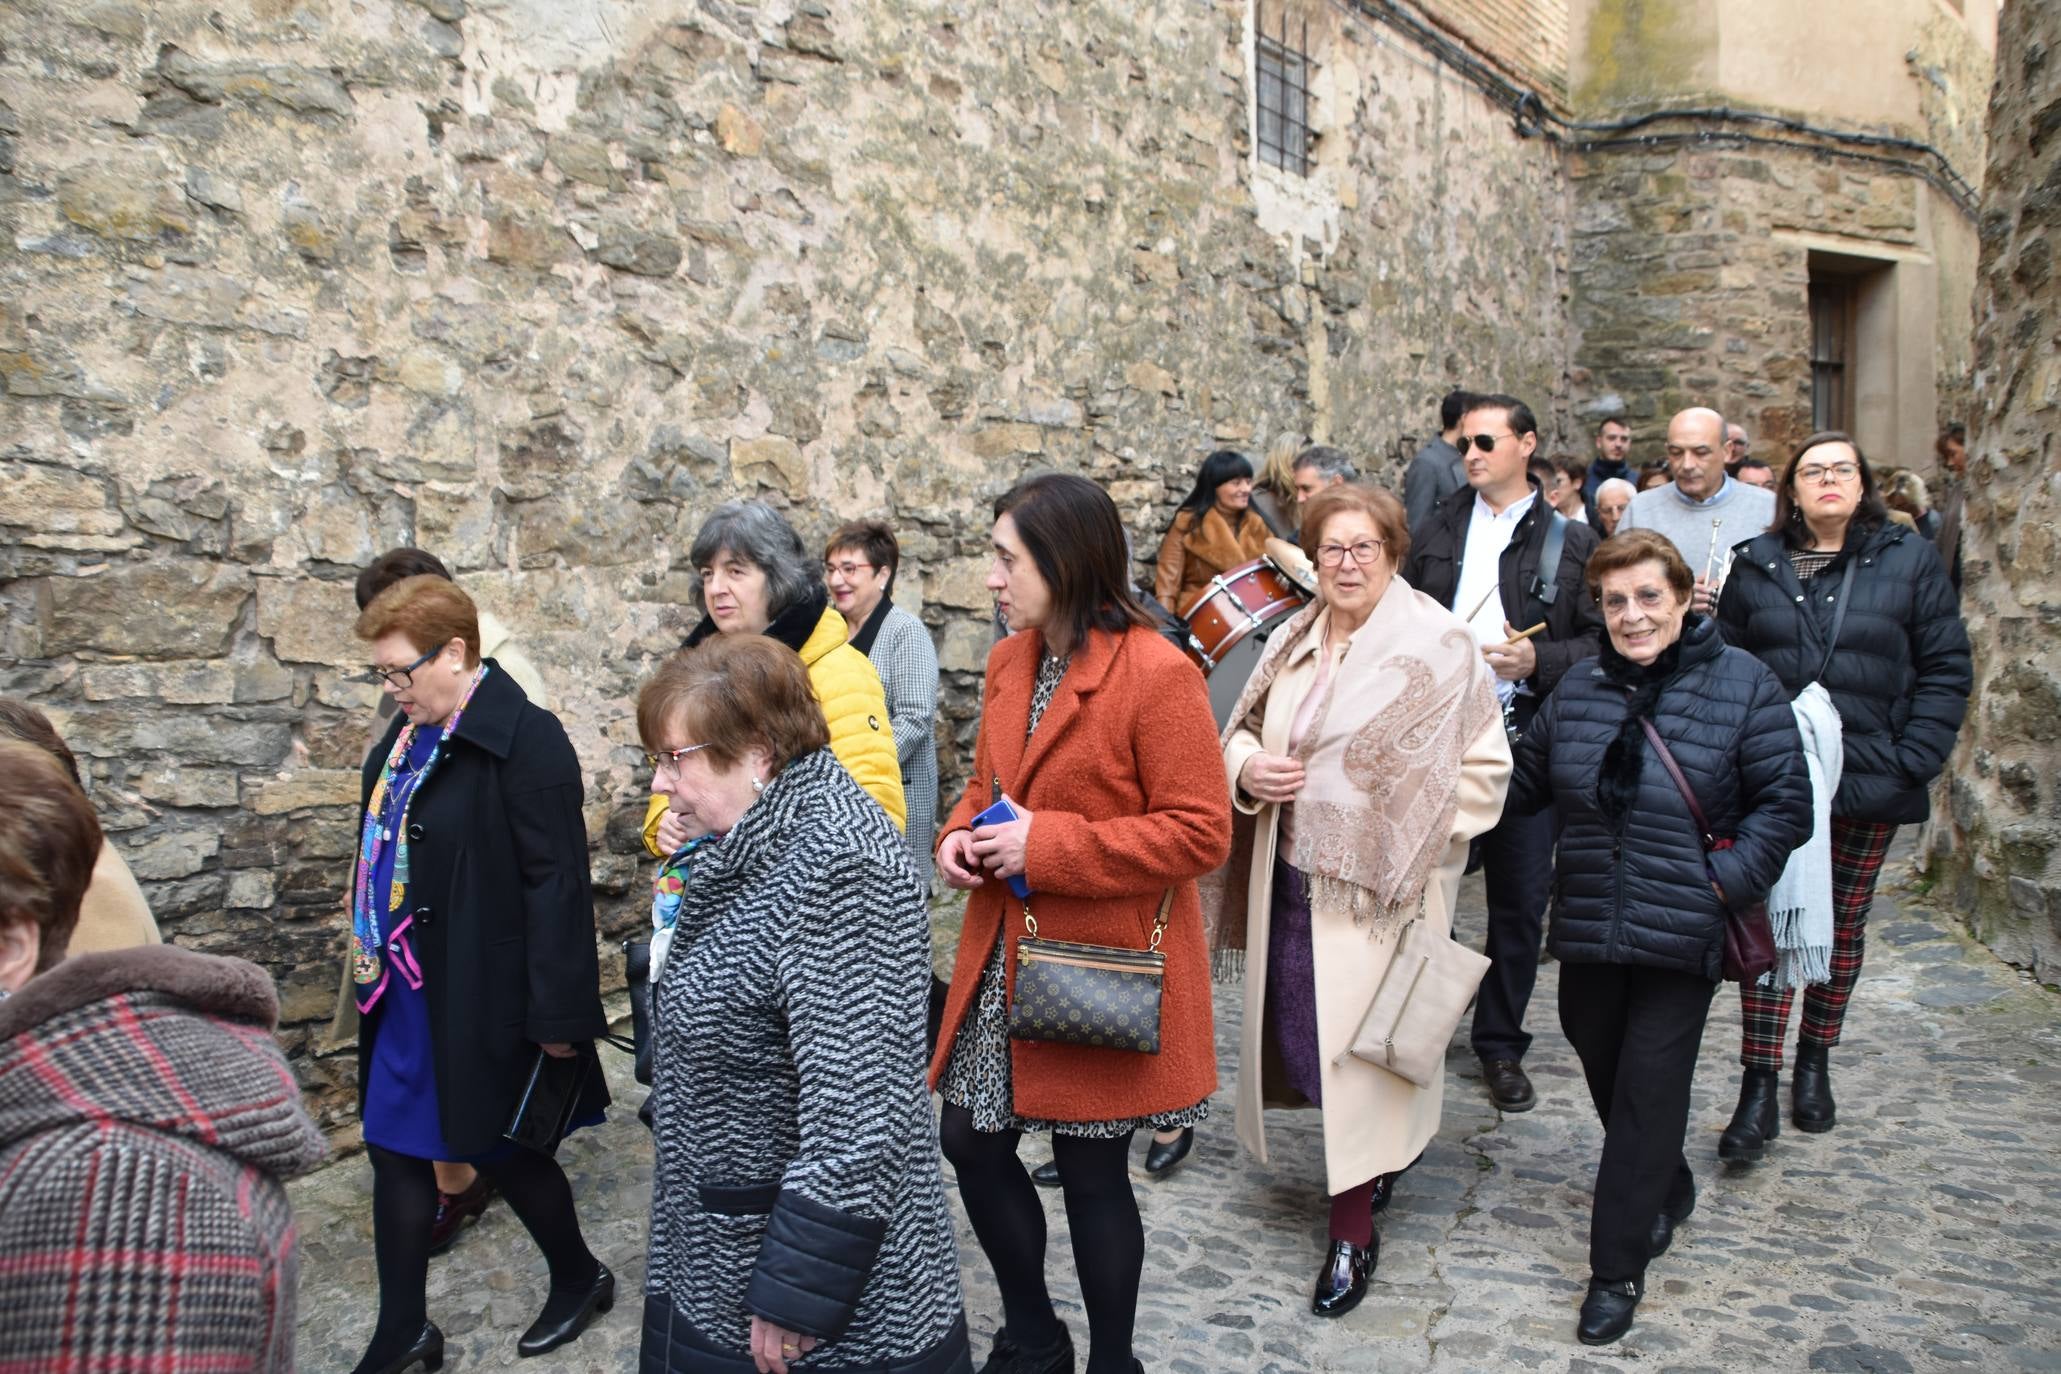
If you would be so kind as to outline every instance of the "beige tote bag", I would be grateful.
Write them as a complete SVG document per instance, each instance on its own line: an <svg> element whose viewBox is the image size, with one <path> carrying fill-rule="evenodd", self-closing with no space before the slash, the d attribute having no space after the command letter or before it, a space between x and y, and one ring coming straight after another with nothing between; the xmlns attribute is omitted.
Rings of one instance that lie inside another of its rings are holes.
<svg viewBox="0 0 2061 1374"><path fill-rule="evenodd" d="M1428 926L1421 915L1404 928L1397 948L1365 1014L1348 1053L1422 1087L1430 1087L1442 1076L1447 1046L1492 961Z"/></svg>

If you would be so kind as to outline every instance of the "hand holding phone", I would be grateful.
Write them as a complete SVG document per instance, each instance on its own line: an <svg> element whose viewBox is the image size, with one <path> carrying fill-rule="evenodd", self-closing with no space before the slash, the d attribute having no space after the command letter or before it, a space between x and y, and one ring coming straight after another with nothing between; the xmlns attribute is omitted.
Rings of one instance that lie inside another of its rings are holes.
<svg viewBox="0 0 2061 1374"><path fill-rule="evenodd" d="M1029 816L1021 811L1006 795L999 796L995 803L972 819L974 838L973 853L984 866L1000 876L1002 867L1015 867L1015 872L1006 875L1011 892L1020 900L1028 899L1032 893L1024 873L1023 858L1024 836L998 832L995 828L1029 821ZM1009 858L1002 857L1006 850Z"/></svg>

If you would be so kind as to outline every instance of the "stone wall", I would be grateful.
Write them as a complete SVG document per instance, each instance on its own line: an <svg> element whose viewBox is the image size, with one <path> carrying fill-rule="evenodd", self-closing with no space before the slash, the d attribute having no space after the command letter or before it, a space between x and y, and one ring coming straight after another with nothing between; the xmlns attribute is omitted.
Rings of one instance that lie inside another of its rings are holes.
<svg viewBox="0 0 2061 1374"><path fill-rule="evenodd" d="M1948 806L1927 829L1926 848L1933 873L1978 934L2005 958L2034 970L2044 982L2061 981L2061 649L2061 441L2061 278L2056 278L2053 243L2061 228L2061 15L2050 5L2012 3L2004 6L1998 46L1996 92L1989 111L1989 172L1981 236L1965 607L1975 648L1975 692L1959 747L1948 771Z"/></svg>
<svg viewBox="0 0 2061 1374"><path fill-rule="evenodd" d="M16 0L0 16L0 688L50 709L87 766L94 798L174 941L260 960L282 987L285 1042L328 1119L345 1116L350 1058L316 1053L335 987L345 868L372 691L358 678L349 577L380 548L414 542L442 554L482 604L518 626L586 766L595 877L610 935L642 919L633 818L642 804L629 694L693 623L684 553L699 518L724 498L757 494L787 509L809 539L862 512L892 518L911 558L902 594L932 625L947 675L940 734L949 791L963 771L988 633L983 551L988 500L1033 465L1082 470L1108 483L1147 556L1201 454L1223 442L1259 451L1321 435L1393 472L1455 377L1521 388L1547 416L1567 417L1565 179L1554 156L1452 75L1335 6L1324 8L1328 96L1319 185L1282 187L1253 168L1246 6L1176 0L1013 7L958 0L635 3L631 0L160 0Z"/></svg>

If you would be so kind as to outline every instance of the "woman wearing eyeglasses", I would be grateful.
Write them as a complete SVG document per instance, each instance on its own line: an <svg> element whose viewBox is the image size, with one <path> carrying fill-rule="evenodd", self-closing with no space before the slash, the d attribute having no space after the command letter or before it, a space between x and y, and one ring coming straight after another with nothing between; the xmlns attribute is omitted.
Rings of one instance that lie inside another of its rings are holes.
<svg viewBox="0 0 2061 1374"><path fill-rule="evenodd" d="M693 597L704 618L688 636L684 647L692 648L717 634L764 634L799 653L829 722L831 751L900 828L905 823L905 804L893 725L879 676L865 654L850 645L846 620L831 606L819 562L807 555L797 533L776 511L762 501L733 501L717 507L697 532L689 556L697 575ZM643 830L647 848L662 860L675 855L695 834L690 822L661 795L651 797Z"/></svg>
<svg viewBox="0 0 2061 1374"><path fill-rule="evenodd" d="M1933 545L1912 529L1891 521L1870 465L1849 435L1826 431L1804 440L1779 480L1774 526L1739 548L1716 611L1726 640L1766 662L1792 696L1815 680L1828 691L1842 726L1843 766L1831 806L1832 928L1828 981L1806 989L1792 1085L1792 1120L1803 1132L1828 1132L1836 1121L1827 1054L1840 1038L1846 1006L1862 965L1866 919L1887 848L1899 825L1923 821L1929 813L1928 789L1952 751L1972 684L1970 646L1947 571ZM1793 991L1742 988L1744 1074L1738 1108L1719 1145L1720 1158L1741 1164L1759 1160L1780 1128L1778 1081Z"/></svg>
<svg viewBox="0 0 2061 1374"><path fill-rule="evenodd" d="M551 1285L541 1311L516 1344L520 1355L538 1355L572 1340L614 1301L614 1279L584 1243L566 1176L554 1158L503 1138L540 1054L589 1062L572 1120L595 1121L610 1100L590 1044L608 1029L600 999L580 764L558 718L532 704L512 677L481 655L477 608L453 582L426 574L401 580L374 598L356 622L356 635L370 645L374 673L400 713L365 765L360 841L350 884L361 1122L373 1174L373 1224L379 1291L377 1324L355 1374L438 1367L444 1337L427 1318L425 1284L438 1191L431 1161L471 1163L504 1196L546 1257Z"/></svg>
<svg viewBox="0 0 2061 1374"><path fill-rule="evenodd" d="M1231 716L1222 751L1241 829L1251 827L1250 868L1235 860L1225 880L1214 939L1221 963L1243 963L1245 1006L1237 1099L1238 1136L1263 1163L1269 1159L1263 1112L1268 1107L1309 1106L1321 1109L1330 1232L1311 1303L1317 1316L1340 1316L1360 1303L1379 1256L1373 1218L1388 1205L1395 1177L1414 1163L1439 1128L1442 1086L1423 1087L1347 1053L1408 921L1420 918L1447 932L1470 839L1496 825L1511 761L1492 675L1464 621L1398 575L1411 543L1403 506L1385 491L1344 484L1321 491L1304 509L1301 546L1317 565L1319 597L1274 635Z"/></svg>

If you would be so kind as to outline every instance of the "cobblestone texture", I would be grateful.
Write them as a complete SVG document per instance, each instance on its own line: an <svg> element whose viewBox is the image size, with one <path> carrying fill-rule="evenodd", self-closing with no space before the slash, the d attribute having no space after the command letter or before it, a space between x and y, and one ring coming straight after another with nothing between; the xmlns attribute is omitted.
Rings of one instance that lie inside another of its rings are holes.
<svg viewBox="0 0 2061 1374"><path fill-rule="evenodd" d="M1260 1169L1233 1142L1225 1094L1188 1164L1161 1183L1138 1182L1149 1247L1136 1347L1148 1370L1192 1374L1442 1370L2061 1370L2061 1160L2053 1145L2061 1125L2061 1002L1904 895L1885 892L1876 905L1869 959L1833 1069L1841 1125L1823 1137L1786 1130L1758 1168L1725 1173L1714 1152L1737 1091L1737 998L1721 990L1699 1067L1689 1146L1702 1197L1670 1253L1652 1267L1637 1326L1621 1345L1597 1352L1576 1345L1572 1329L1585 1274L1588 1191L1601 1140L1572 1052L1556 1028L1557 968L1544 967L1530 1020L1538 1108L1500 1119L1482 1094L1463 1040L1453 1052L1444 1127L1381 1221L1382 1261L1367 1301L1335 1324L1306 1311L1324 1229L1319 1136L1314 1115L1278 1115L1278 1166ZM304 1240L299 1357L306 1371L348 1370L370 1330L374 1288L367 1165L353 1157L293 1188ZM431 1269L430 1306L458 1370L515 1366L514 1339L543 1300L543 1264L505 1207L496 1207ZM564 1148L591 1242L632 1296L641 1285L651 1149L628 1110ZM639 1304L631 1295L571 1348L522 1366L536 1374L633 1369ZM982 1350L1000 1318L996 1292L962 1220L960 1236L971 1322ZM1086 1325L1068 1277L1064 1208L1048 1193L1055 1298L1080 1341ZM1218 1022L1227 1081L1237 1045L1235 1011ZM624 1056L610 1055L620 1098L635 1102ZM1480 929L1480 888L1469 882L1461 919ZM1891 875L1905 871L1908 843L1892 857Z"/></svg>

